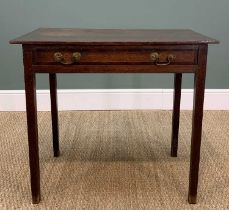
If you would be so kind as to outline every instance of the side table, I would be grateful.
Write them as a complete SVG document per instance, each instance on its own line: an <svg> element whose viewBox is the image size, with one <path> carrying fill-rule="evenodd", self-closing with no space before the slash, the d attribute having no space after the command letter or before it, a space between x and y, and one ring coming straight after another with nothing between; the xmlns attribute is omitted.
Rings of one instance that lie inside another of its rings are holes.
<svg viewBox="0 0 229 210"><path fill-rule="evenodd" d="M205 84L207 56L208 44L215 44L220 43L216 40L205 36L190 30L134 30L112 29L69 29L47 28L40 28L34 31L9 42L12 44L22 44L23 49L24 69L24 74L26 97L27 123L28 129L29 155L31 182L32 202L35 204L40 202L40 179L39 158L36 97L35 75L38 73L49 73L51 101L52 127L53 137L53 148L55 157L59 156L58 110L57 107L57 96L56 73L174 73L174 97L172 125L171 157L177 157L181 90L182 73L190 73L194 74L194 100L191 144L189 186L188 199L189 203L197 203L197 197L198 175L199 167L202 125Z"/></svg>

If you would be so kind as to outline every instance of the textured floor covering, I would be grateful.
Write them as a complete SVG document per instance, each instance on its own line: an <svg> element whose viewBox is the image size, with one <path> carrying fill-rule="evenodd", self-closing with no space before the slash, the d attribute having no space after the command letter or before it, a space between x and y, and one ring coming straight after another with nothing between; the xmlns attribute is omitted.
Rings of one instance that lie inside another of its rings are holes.
<svg viewBox="0 0 229 210"><path fill-rule="evenodd" d="M171 120L171 111L76 111L74 112L59 112L61 157L56 158L52 156L50 112L42 112L38 114L39 129L42 202L38 205L32 205L30 194L26 121L25 113L6 113L0 112L0 204L0 210L11 209L66 209L125 210L133 209L140 210L161 209L165 210L174 209L229 209L229 112L221 111L205 112L204 117L199 184L198 204L190 206L187 202L191 124L191 112L181 112L181 120L178 157L174 158L170 157Z"/></svg>

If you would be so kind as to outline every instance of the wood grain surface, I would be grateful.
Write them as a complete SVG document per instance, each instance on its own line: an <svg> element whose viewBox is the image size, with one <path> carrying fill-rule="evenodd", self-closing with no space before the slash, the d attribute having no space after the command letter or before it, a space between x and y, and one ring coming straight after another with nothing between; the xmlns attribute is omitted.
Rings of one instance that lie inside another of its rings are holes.
<svg viewBox="0 0 229 210"><path fill-rule="evenodd" d="M126 45L135 43L136 44L181 44L185 43L187 44L214 43L218 43L218 41L190 30L186 30L182 29L176 30L162 29L164 30L143 29L139 30L135 29L128 30L124 29L88 29L52 28L40 28L25 35L11 41L9 42L12 44L36 44L59 43L66 44L66 43L73 44L71 43L83 44L87 43L88 44L96 45L104 44L102 45L111 44L113 45L118 44L124 44Z"/></svg>

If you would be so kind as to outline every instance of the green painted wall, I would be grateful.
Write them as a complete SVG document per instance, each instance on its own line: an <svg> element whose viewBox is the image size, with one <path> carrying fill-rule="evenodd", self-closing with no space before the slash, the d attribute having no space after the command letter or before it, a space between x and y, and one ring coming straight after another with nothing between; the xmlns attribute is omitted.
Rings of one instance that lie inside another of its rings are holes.
<svg viewBox="0 0 229 210"><path fill-rule="evenodd" d="M229 0L162 0L158 1L150 0L0 0L0 90L9 89L24 89L23 78L22 53L20 46L12 45L7 44L9 40L25 33L39 27L76 27L99 28L190 28L199 32L220 40L222 44L209 47L209 53L207 83L207 88L229 88ZM172 79L172 75L140 74L93 74L61 75L58 76L58 84L59 88L171 88L173 83ZM38 75L37 87L41 89L48 87L48 80L47 75ZM193 85L193 77L189 75L184 77L183 88L191 88Z"/></svg>

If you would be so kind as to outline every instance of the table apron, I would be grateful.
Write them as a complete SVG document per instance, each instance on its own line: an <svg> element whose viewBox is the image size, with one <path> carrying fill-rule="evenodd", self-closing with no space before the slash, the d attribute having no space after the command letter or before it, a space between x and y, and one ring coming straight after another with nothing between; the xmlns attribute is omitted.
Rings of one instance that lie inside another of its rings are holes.
<svg viewBox="0 0 229 210"><path fill-rule="evenodd" d="M170 65L166 66L146 65L77 65L66 66L62 65L32 65L32 66L31 70L36 73L194 73L198 70L198 65Z"/></svg>

